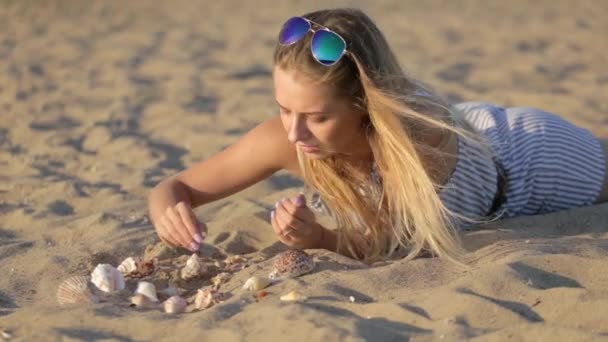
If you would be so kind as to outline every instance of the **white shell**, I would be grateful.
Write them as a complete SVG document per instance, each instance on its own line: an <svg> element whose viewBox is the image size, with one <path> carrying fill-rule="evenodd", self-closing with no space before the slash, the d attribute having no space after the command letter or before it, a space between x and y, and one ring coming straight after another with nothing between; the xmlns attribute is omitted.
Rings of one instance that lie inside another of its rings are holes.
<svg viewBox="0 0 608 342"><path fill-rule="evenodd" d="M177 296L172 296L164 302L164 312L172 314L181 313L185 311L187 306L187 302L184 298Z"/></svg>
<svg viewBox="0 0 608 342"><path fill-rule="evenodd" d="M138 270L138 264L142 262L141 258L137 257L128 257L127 259L123 260L121 264L117 267L117 270L121 272L123 275L127 275L132 273Z"/></svg>
<svg viewBox="0 0 608 342"><path fill-rule="evenodd" d="M265 278L254 276L248 279L247 279L243 287L244 290L255 291L261 290L267 287L271 284L271 281L267 278Z"/></svg>
<svg viewBox="0 0 608 342"><path fill-rule="evenodd" d="M136 295L140 294L145 296L149 299L154 302L158 302L159 301L157 295L156 289L154 284L149 282L143 281L139 281L138 284L137 288L135 291L135 295Z"/></svg>
<svg viewBox="0 0 608 342"><path fill-rule="evenodd" d="M152 308L156 306L157 304L144 295L142 294L137 294L132 297L131 298L131 303L136 307L141 309Z"/></svg>
<svg viewBox="0 0 608 342"><path fill-rule="evenodd" d="M74 276L65 280L59 285L57 293L57 299L60 305L69 304L87 304L99 302L99 298L92 293L90 286L89 278L86 276Z"/></svg>
<svg viewBox="0 0 608 342"><path fill-rule="evenodd" d="M196 254L192 254L190 258L186 261L186 265L184 267L181 271L181 275L182 279L187 280L193 279L199 277L203 275L207 272L207 266L204 264L202 259Z"/></svg>
<svg viewBox="0 0 608 342"><path fill-rule="evenodd" d="M205 309L210 307L214 304L211 292L209 289L198 289L197 294L194 301L196 310L200 310Z"/></svg>
<svg viewBox="0 0 608 342"><path fill-rule="evenodd" d="M198 290L194 300L195 309L198 310L206 309L216 304L219 304L227 299L227 294L219 291L217 289L206 287L208 288L200 289Z"/></svg>
<svg viewBox="0 0 608 342"><path fill-rule="evenodd" d="M303 295L300 293L296 291L292 291L280 297L280 300L283 301L289 301L287 302L296 301L304 301L308 299L308 297Z"/></svg>
<svg viewBox="0 0 608 342"><path fill-rule="evenodd" d="M96 287L105 292L111 293L120 291L124 289L125 287L124 277L123 277L122 273L112 266L108 264L99 264L94 270L91 275L91 281Z"/></svg>

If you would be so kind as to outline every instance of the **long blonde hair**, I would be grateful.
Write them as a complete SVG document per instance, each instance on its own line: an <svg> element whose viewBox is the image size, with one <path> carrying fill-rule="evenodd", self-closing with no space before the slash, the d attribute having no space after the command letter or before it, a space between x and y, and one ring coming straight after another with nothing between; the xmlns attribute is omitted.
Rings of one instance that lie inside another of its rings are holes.
<svg viewBox="0 0 608 342"><path fill-rule="evenodd" d="M332 86L356 108L367 113L364 129L382 182L377 187L375 197L359 195L361 180L356 178L349 163L335 155L321 160L308 159L298 148L298 158L305 183L316 190L329 208L338 228L338 250L369 262L391 257L401 246L410 260L424 250L460 263L463 252L452 218L459 216L449 211L441 201L437 192L442 186L434 182L425 167L423 154L443 152L424 143L419 135L425 128L434 127L453 132L476 143L490 153L485 142L448 103L428 86L405 75L382 33L367 15L356 9L333 9L307 13L305 17L338 33L347 41L348 54L333 67L325 67L316 62L310 52L311 33L295 44L288 46L277 44L274 55L274 65L286 70L295 70L318 82Z"/></svg>

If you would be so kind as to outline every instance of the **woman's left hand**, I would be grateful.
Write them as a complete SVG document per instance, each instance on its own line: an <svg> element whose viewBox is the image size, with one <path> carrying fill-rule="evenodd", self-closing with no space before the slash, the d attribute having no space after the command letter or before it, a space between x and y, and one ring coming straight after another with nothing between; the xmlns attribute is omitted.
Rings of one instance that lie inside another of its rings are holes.
<svg viewBox="0 0 608 342"><path fill-rule="evenodd" d="M306 197L302 194L298 194L294 199L284 198L275 204L276 209L271 212L271 223L275 233L281 242L291 247L304 249L313 248L320 248L321 240L324 228L316 222L315 214L306 206Z"/></svg>

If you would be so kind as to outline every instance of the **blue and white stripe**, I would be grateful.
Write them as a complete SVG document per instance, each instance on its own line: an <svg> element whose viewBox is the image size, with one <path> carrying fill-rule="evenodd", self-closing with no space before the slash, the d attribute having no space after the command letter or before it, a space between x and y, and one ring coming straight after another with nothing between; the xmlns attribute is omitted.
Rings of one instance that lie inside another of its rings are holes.
<svg viewBox="0 0 608 342"><path fill-rule="evenodd" d="M498 211L503 218L524 215L534 215L590 205L594 203L601 189L605 171L605 161L599 141L586 129L578 127L556 115L538 109L525 107L503 108L492 104L479 102L467 102L454 105L465 114L465 119L485 136L496 153L497 159L503 164L507 179L505 199ZM486 215L491 207L496 188L496 168L491 160L483 156L465 139L459 138L459 159L453 174L447 184L448 188L440 192L440 196L449 209L467 217L478 218Z"/></svg>

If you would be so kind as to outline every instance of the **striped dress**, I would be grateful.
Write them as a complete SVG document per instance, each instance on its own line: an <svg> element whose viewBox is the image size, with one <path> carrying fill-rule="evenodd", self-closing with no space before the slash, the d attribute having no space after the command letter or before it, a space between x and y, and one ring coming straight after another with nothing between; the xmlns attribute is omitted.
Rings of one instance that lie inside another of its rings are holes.
<svg viewBox="0 0 608 342"><path fill-rule="evenodd" d="M457 109L462 111L465 119L486 138L495 153L494 159L485 155L466 139L458 136L458 160L451 176L439 193L440 198L449 210L461 217L456 219L457 225L463 228L471 226L478 220L490 217L506 218L525 215L534 215L590 205L594 203L600 193L605 173L605 161L599 141L588 130L578 127L556 115L535 108L521 107L505 108L484 102L466 102L453 105ZM318 211L330 212L317 193L312 193L311 207ZM371 179L378 182L379 176L372 171Z"/></svg>
<svg viewBox="0 0 608 342"><path fill-rule="evenodd" d="M465 139L459 138L459 150L457 164L445 188L440 193L440 197L448 209L470 218L496 216L505 218L518 216L542 214L594 204L601 190L605 171L605 162L600 143L588 130L575 126L557 115L533 108L525 107L504 108L492 104L479 102L466 102L454 105L457 109L463 112L467 121L486 137L496 155L495 161L483 156L479 151ZM497 170L504 170L505 182L502 200L494 212L490 211L497 192Z"/></svg>

